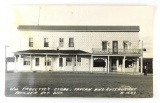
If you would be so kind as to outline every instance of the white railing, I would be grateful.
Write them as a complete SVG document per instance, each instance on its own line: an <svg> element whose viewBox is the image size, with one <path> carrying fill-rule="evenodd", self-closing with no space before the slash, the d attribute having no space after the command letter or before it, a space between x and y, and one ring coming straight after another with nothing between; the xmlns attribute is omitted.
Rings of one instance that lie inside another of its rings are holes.
<svg viewBox="0 0 160 103"><path fill-rule="evenodd" d="M103 50L100 48L92 48L92 53L95 54L142 54L142 49L126 49L128 50L122 49L118 49L116 52L112 50L114 49L111 48Z"/></svg>

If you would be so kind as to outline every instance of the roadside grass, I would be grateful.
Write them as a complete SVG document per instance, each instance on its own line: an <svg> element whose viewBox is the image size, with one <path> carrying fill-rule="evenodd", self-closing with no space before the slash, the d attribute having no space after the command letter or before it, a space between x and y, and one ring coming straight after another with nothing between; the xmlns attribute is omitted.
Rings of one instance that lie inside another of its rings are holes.
<svg viewBox="0 0 160 103"><path fill-rule="evenodd" d="M94 73L49 73L43 72L45 73L6 73L5 88L5 95L9 97L96 97L121 98L149 98L153 97L153 76L151 75L147 76L139 75L134 75L118 74L114 74ZM23 94L19 95L14 93L18 90L11 90L11 88L18 88L19 92L20 91L25 87L32 88L50 88L49 92L51 93L42 95L39 93L35 95L36 94ZM112 88L119 88L121 87L128 87L137 88L136 90L136 94L120 94L120 91L93 91L97 88L101 89ZM90 88L93 90L89 91L75 91L75 88ZM66 88L70 88L69 89L68 91L56 91L56 93L61 93L59 94L52 94L55 92L55 88L61 88L62 90Z"/></svg>

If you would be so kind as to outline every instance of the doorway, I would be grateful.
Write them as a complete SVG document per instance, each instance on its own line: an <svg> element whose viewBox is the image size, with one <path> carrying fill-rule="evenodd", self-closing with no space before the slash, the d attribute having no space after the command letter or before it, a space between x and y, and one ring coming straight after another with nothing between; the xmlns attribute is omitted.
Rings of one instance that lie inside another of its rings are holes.
<svg viewBox="0 0 160 103"><path fill-rule="evenodd" d="M117 66L116 63L117 59L112 59L111 66L111 70L116 71L117 70Z"/></svg>
<svg viewBox="0 0 160 103"><path fill-rule="evenodd" d="M118 54L118 41L113 41L113 54Z"/></svg>

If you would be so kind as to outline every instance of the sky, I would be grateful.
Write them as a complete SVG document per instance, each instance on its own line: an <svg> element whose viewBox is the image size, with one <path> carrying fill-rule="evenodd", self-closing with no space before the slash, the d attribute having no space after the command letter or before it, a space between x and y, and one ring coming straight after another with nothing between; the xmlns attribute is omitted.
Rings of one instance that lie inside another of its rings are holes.
<svg viewBox="0 0 160 103"><path fill-rule="evenodd" d="M140 43L141 45L143 40L143 46L147 51L144 52L144 58L149 58L153 57L153 17L154 11L152 6L118 6L96 5L11 5L13 6L9 6L5 9L6 11L4 14L6 19L4 29L6 32L5 44L11 46L7 48L8 53L10 51L14 51L18 50L19 40L18 36L20 35L18 31L17 30L18 25L71 25L90 25L117 26L125 25L128 26L137 25L135 26L140 26L139 38L141 39Z"/></svg>

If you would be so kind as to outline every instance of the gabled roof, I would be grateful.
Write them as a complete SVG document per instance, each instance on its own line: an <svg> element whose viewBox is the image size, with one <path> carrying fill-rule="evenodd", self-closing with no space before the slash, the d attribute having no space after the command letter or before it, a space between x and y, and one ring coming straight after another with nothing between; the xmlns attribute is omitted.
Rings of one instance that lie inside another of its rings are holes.
<svg viewBox="0 0 160 103"><path fill-rule="evenodd" d="M139 32L140 30L139 26L55 26L49 25L51 26L47 25L20 25L16 28L19 30L28 30L32 31L37 30L41 30L41 31L43 30L48 31L63 32L61 31L68 32L73 32L71 31L76 32Z"/></svg>
<svg viewBox="0 0 160 103"><path fill-rule="evenodd" d="M67 54L89 54L91 53L80 50L26 50L22 51L19 51L15 53L26 54L42 54L47 53L45 54L49 53L49 54L53 53L57 53L58 55L58 53Z"/></svg>

